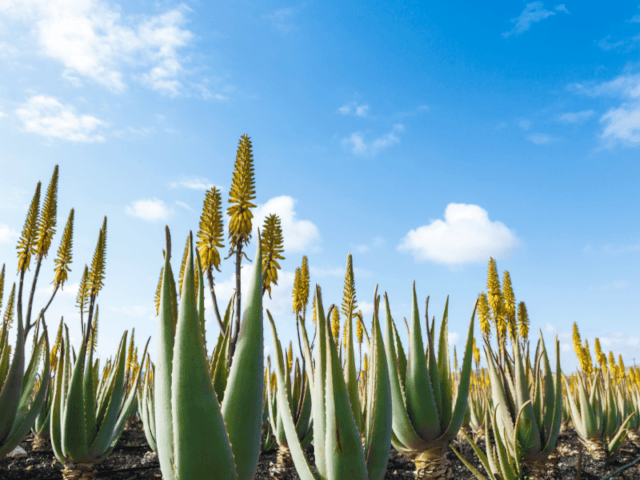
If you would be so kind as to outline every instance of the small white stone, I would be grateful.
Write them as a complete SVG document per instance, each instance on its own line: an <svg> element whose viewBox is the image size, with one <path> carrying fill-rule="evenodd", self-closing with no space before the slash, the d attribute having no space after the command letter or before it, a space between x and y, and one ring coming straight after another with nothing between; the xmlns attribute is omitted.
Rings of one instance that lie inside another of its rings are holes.
<svg viewBox="0 0 640 480"><path fill-rule="evenodd" d="M14 449L14 450L7 455L8 457L17 458L23 458L28 456L26 451L19 445Z"/></svg>

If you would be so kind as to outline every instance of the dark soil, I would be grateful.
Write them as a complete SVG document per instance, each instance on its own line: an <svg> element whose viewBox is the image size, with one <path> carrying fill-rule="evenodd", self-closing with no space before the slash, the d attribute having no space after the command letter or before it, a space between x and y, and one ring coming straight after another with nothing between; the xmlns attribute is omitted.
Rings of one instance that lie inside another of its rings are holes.
<svg viewBox="0 0 640 480"><path fill-rule="evenodd" d="M97 466L97 479L116 479L120 480L157 479L162 478L157 459L151 459L144 455L150 451L145 439L141 423L137 421L131 429L126 429L111 456ZM28 453L27 458L0 458L0 480L58 480L62 478L61 471L62 467L55 458L51 450L43 452L32 452L31 445L33 438L30 434L21 445ZM582 459L581 480L601 480L621 467L640 457L640 448L628 442L616 457L607 462L597 462L583 454ZM559 479L573 480L577 478L579 441L574 432L569 432L561 435L559 443L568 453L558 461ZM414 464L392 449L385 479L413 478ZM256 480L270 480L269 469L270 463L276 461L276 451L261 454ZM450 450L448 456L454 467L453 479L460 480L470 480L475 478ZM640 480L640 462L613 477L617 480ZM485 473L468 446L462 445L460 449L466 458L483 473ZM309 459L313 462L313 448L309 447L307 451ZM292 471L287 478L295 480L300 478Z"/></svg>

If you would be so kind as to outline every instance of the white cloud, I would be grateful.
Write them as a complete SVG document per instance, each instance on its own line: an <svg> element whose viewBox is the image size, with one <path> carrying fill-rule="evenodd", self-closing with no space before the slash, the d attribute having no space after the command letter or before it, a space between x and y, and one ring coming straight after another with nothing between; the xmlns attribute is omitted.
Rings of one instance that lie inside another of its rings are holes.
<svg viewBox="0 0 640 480"><path fill-rule="evenodd" d="M185 28L187 7L183 5L159 15L151 16L122 16L120 5L113 5L103 0L0 0L0 10L5 16L22 23L21 28L32 33L42 53L60 62L66 69L63 76L77 84L84 78L97 82L115 92L126 90L127 74L154 90L171 95L177 95L183 87L178 78L184 71L183 64L185 60L178 52L189 44L193 37L192 33Z"/></svg>
<svg viewBox="0 0 640 480"><path fill-rule="evenodd" d="M534 1L536 2L527 3L524 9L519 16L510 20L514 25L510 31L503 32L502 36L506 38L512 35L518 35L530 29L531 25L552 16L556 15L556 12L570 13L569 12L563 3L558 5L553 9L556 11L544 9L544 4L540 1Z"/></svg>
<svg viewBox="0 0 640 480"><path fill-rule="evenodd" d="M155 198L151 199L143 199L135 201L129 206L127 206L125 210L127 214L144 220L149 222L153 222L167 219L172 212L172 210L161 200Z"/></svg>
<svg viewBox="0 0 640 480"><path fill-rule="evenodd" d="M456 332L449 332L448 337L448 342L450 346L458 345L460 341L460 335ZM462 357L458 358L461 362L462 358Z"/></svg>
<svg viewBox="0 0 640 480"><path fill-rule="evenodd" d="M330 268L318 267L311 264L310 269L311 275L322 277L331 276L338 276L336 277L344 276L345 272L343 268Z"/></svg>
<svg viewBox="0 0 640 480"><path fill-rule="evenodd" d="M343 115L352 115L360 117L367 117L369 109L369 105L358 105L357 102L349 102L339 108L338 108L337 112Z"/></svg>
<svg viewBox="0 0 640 480"><path fill-rule="evenodd" d="M17 231L4 224L0 224L0 243L9 243L17 239L19 235Z"/></svg>
<svg viewBox="0 0 640 480"><path fill-rule="evenodd" d="M193 210L187 203L179 201L175 201L176 204L182 208L188 211L193 211Z"/></svg>
<svg viewBox="0 0 640 480"><path fill-rule="evenodd" d="M544 145L556 142L558 139L549 135L542 133L533 133L526 136L526 139L535 144L540 145Z"/></svg>
<svg viewBox="0 0 640 480"><path fill-rule="evenodd" d="M2 118L6 116L6 114L4 112L0 111L0 118Z"/></svg>
<svg viewBox="0 0 640 480"><path fill-rule="evenodd" d="M630 286L630 284L628 281L618 280L602 286L600 288L601 291L611 291L624 289Z"/></svg>
<svg viewBox="0 0 640 480"><path fill-rule="evenodd" d="M257 228L262 227L265 217L271 214L276 214L280 218L284 241L285 256L287 252L303 252L319 248L321 237L317 226L309 220L298 220L296 212L294 208L298 201L288 196L280 196L271 199L262 205L258 205L254 214L254 235L257 235Z"/></svg>
<svg viewBox="0 0 640 480"><path fill-rule="evenodd" d="M370 142L366 142L362 133L360 132L355 132L351 134L351 136L342 140L342 144L351 151L354 155L363 156L374 156L380 151L400 142L398 134L404 131L404 126L401 124L395 124L389 133L381 136Z"/></svg>
<svg viewBox="0 0 640 480"><path fill-rule="evenodd" d="M215 185L207 179L202 177L186 177L176 182L170 182L169 185L170 188L185 188L197 190L208 190ZM222 187L218 186L219 190Z"/></svg>
<svg viewBox="0 0 640 480"><path fill-rule="evenodd" d="M562 114L559 118L560 121L566 123L579 123L584 121L588 119L596 113L592 110L584 110L577 112L569 112Z"/></svg>
<svg viewBox="0 0 640 480"><path fill-rule="evenodd" d="M76 299L79 287L79 282L74 283L68 283L63 286L62 290L59 289L56 295L65 295ZM49 284L51 285L40 287L37 291L42 294L49 295L49 296L53 294L54 288L53 284Z"/></svg>
<svg viewBox="0 0 640 480"><path fill-rule="evenodd" d="M296 12L296 8L288 7L277 10L271 14L263 16L268 20L271 21L272 25L282 33L283 35L288 33L295 29L296 27L293 22L293 18Z"/></svg>
<svg viewBox="0 0 640 480"><path fill-rule="evenodd" d="M630 335L627 333L618 332L614 332L608 335L599 337L599 339L603 347L605 347L610 350L615 350L627 346L632 347L636 347L640 345L640 338L636 336Z"/></svg>
<svg viewBox="0 0 640 480"><path fill-rule="evenodd" d="M365 253L369 252L372 248L376 248L382 246L385 242L383 238L379 236L374 237L374 238L370 244L365 244L355 245L354 248L357 253Z"/></svg>
<svg viewBox="0 0 640 480"><path fill-rule="evenodd" d="M607 36L603 38L598 42L598 46L603 50L608 51L621 47L625 45L625 41L624 40L620 40L613 42L610 41L611 37L612 36L608 35Z"/></svg>
<svg viewBox="0 0 640 480"><path fill-rule="evenodd" d="M520 242L515 234L501 222L490 220L487 211L477 205L459 204L451 203L446 207L443 220L434 220L429 224L410 231L402 240L398 247L398 251L411 253L417 261L432 261L453 266L473 262L485 262L491 256L495 257L508 255Z"/></svg>
<svg viewBox="0 0 640 480"><path fill-rule="evenodd" d="M89 142L104 141L104 137L96 132L100 127L105 126L104 122L93 116L87 115L77 115L74 108L69 105L64 105L52 97L40 95L30 98L24 106L16 110L17 115L23 123L25 131L38 134L50 138L58 138L70 141L81 142Z"/></svg>

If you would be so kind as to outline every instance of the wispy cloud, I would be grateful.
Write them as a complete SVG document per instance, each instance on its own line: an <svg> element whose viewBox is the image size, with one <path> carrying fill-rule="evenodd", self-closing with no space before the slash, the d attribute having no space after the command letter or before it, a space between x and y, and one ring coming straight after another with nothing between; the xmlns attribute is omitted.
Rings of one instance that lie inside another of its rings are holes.
<svg viewBox="0 0 640 480"><path fill-rule="evenodd" d="M3 224L0 224L0 243L10 243L17 239L19 235L18 232L7 225Z"/></svg>
<svg viewBox="0 0 640 480"><path fill-rule="evenodd" d="M527 3L524 9L519 16L510 20L514 25L512 29L502 33L503 37L507 38L512 35L519 35L529 30L532 24L539 22L551 16L555 16L557 12L569 13L569 12L563 3L555 6L554 10L545 10L543 2L539 1Z"/></svg>
<svg viewBox="0 0 640 480"><path fill-rule="evenodd" d="M184 188L196 190L208 190L215 185L207 179L202 177L184 177L178 181L169 182L169 187L173 189L178 188ZM217 187L220 188L220 186Z"/></svg>
<svg viewBox="0 0 640 480"><path fill-rule="evenodd" d="M626 42L623 40L619 40L614 42L610 42L612 36L608 35L601 39L597 44L602 50L606 51L610 51L624 46Z"/></svg>
<svg viewBox="0 0 640 480"><path fill-rule="evenodd" d="M577 112L568 112L561 115L558 120L564 123L580 123L592 117L596 113L592 110L584 110Z"/></svg>
<svg viewBox="0 0 640 480"><path fill-rule="evenodd" d="M296 27L293 21L297 9L293 7L288 7L286 8L279 9L270 14L264 16L267 20L271 22L272 26L278 30L283 34L287 34L296 29Z"/></svg>
<svg viewBox="0 0 640 480"><path fill-rule="evenodd" d="M87 79L102 85L115 92L126 90L128 79L134 79L152 89L168 95L178 95L183 86L179 78L185 71L183 64L186 60L179 52L192 42L193 34L184 26L187 22L185 15L189 10L185 4L159 15L149 16L123 16L120 7L103 0L83 1L51 0L2 0L2 16L15 22L33 35L41 52L47 56L60 62L65 68L63 76L76 85Z"/></svg>
<svg viewBox="0 0 640 480"><path fill-rule="evenodd" d="M376 248L381 246L385 243L384 239L380 236L376 236L370 243L354 245L354 248L357 253L368 253L371 249Z"/></svg>
<svg viewBox="0 0 640 480"><path fill-rule="evenodd" d="M284 241L284 245L285 251L298 252L304 252L310 250L318 249L322 239L317 226L311 221L298 219L295 207L297 200L289 196L280 196L271 199L262 205L259 205L254 213L254 235L257 235L257 228L263 225L265 217L271 214L276 214L280 218Z"/></svg>
<svg viewBox="0 0 640 480"><path fill-rule="evenodd" d="M356 102L348 102L337 109L337 113L344 115L351 115L359 117L367 117L369 110L369 105L360 105Z"/></svg>
<svg viewBox="0 0 640 480"><path fill-rule="evenodd" d="M527 130L531 127L532 123L530 120L528 120L524 119L524 120L519 121L519 125L522 129Z"/></svg>
<svg viewBox="0 0 640 480"><path fill-rule="evenodd" d="M125 208L125 211L128 215L139 218L148 222L154 222L167 219L171 215L172 211L163 201L156 198L151 199L143 199L135 201L130 205Z"/></svg>
<svg viewBox="0 0 640 480"><path fill-rule="evenodd" d="M187 211L193 211L193 208L186 203L181 201L175 201L176 204Z"/></svg>
<svg viewBox="0 0 640 480"><path fill-rule="evenodd" d="M612 291L624 289L630 286L630 282L622 280L618 280L607 284L603 285L598 288L601 291Z"/></svg>
<svg viewBox="0 0 640 480"><path fill-rule="evenodd" d="M382 150L400 142L399 134L404 131L404 125L400 124L394 124L391 131L369 142L366 141L362 132L354 132L348 137L343 139L342 142L343 146L349 149L354 155L366 157L370 157L374 156Z"/></svg>
<svg viewBox="0 0 640 480"><path fill-rule="evenodd" d="M446 208L444 214L444 220L435 220L428 224L409 231L398 247L399 252L411 253L417 262L432 261L453 266L475 262L486 261L490 256L499 257L508 255L520 242L515 233L499 221L491 221L486 210L476 205L450 203Z"/></svg>
<svg viewBox="0 0 640 480"><path fill-rule="evenodd" d="M559 139L550 135L542 133L533 133L526 136L527 140L537 145L545 145L557 142Z"/></svg>
<svg viewBox="0 0 640 480"><path fill-rule="evenodd" d="M52 97L40 95L31 98L20 108L15 111L22 123L25 131L51 138L57 138L77 142L95 142L104 141L104 137L96 131L105 126L104 122L91 115L77 115L74 108L69 105L64 105Z"/></svg>

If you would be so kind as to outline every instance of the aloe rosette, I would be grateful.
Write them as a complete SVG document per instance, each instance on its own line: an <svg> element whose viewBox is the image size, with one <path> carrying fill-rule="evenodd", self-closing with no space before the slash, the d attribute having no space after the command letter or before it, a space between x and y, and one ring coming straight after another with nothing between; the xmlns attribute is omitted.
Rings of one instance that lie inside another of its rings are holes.
<svg viewBox="0 0 640 480"><path fill-rule="evenodd" d="M521 343L512 340L513 358L505 356L505 368L500 365L498 355L493 352L488 341L485 349L490 379L493 405L486 415L485 425L486 439L489 439L489 426L493 432L494 446L487 445L486 454L469 438L470 443L488 474L490 480L514 480L526 478L534 479L545 478L549 471L555 469L553 453L558 439L562 417L562 396L559 341L555 340L556 374L552 373L542 334L536 352L534 367L524 364ZM487 480L459 454L455 452L462 461L478 479Z"/></svg>
<svg viewBox="0 0 640 480"><path fill-rule="evenodd" d="M385 474L390 450L391 428L391 398L384 346L378 320L377 307L374 312L371 345L371 365L369 373L367 413L362 438L355 421L336 345L326 321L319 288L316 287L316 315L318 334L315 352L315 362L312 361L311 351L304 322L300 323L306 367L312 394L313 440L317 474L312 471L299 440L294 420L286 394L286 374L283 354L273 319L267 310L272 329L275 349L275 370L278 384L277 391L278 406L285 434L295 467L302 480L320 479L325 480L381 480Z"/></svg>
<svg viewBox="0 0 640 480"><path fill-rule="evenodd" d="M54 384L54 394L50 422L50 437L54 455L65 467L62 472L64 480L89 479L94 478L96 473L94 466L104 460L112 451L123 430L135 397L139 373L134 380L134 387L127 393L125 383L127 330L123 334L112 368L105 372L102 378L98 378L98 365L93 362L93 351L89 340L91 331L89 323L74 363L70 347L68 329L65 328L64 352L59 355Z"/></svg>
<svg viewBox="0 0 640 480"><path fill-rule="evenodd" d="M385 294L386 320L386 345L393 404L393 429L392 444L397 451L416 463L415 478L452 479L452 466L445 454L447 447L457 435L463 422L467 404L472 366L474 309L469 327L459 384L454 393L449 358L448 331L448 298L441 325L436 357L433 327L427 322L428 347L425 353L418 311L417 298L414 283L412 310L409 337L409 355L406 359L390 310L388 298Z"/></svg>
<svg viewBox="0 0 640 480"><path fill-rule="evenodd" d="M155 416L154 391L154 377L155 365L148 359L141 388L137 394L137 399L141 421L142 421L145 437L149 446L153 452L157 453Z"/></svg>
<svg viewBox="0 0 640 480"><path fill-rule="evenodd" d="M170 235L167 227L167 244L161 289L154 392L155 400L156 439L161 469L165 479L196 480L212 477L233 480L252 479L256 471L260 449L263 406L263 387L264 371L263 360L261 248L258 242L248 299L221 407L217 399L209 369L209 364L205 350L201 319L204 315L204 298L197 302L194 281L194 263L193 242L190 236L177 320L174 326L172 309L177 300L170 263ZM203 284L201 276L199 285Z"/></svg>

